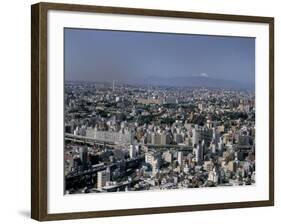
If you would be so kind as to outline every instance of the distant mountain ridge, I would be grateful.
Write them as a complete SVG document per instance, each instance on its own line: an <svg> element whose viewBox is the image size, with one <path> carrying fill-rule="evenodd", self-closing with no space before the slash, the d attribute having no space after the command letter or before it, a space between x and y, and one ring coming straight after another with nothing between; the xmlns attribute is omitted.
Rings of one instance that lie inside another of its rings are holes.
<svg viewBox="0 0 281 224"><path fill-rule="evenodd" d="M152 85L177 87L175 86L182 87L200 87L219 88L240 89L245 89L254 90L256 86L252 83L246 83L230 80L218 79L209 77L199 76L176 77L171 78L167 78L152 76L145 80L146 84L148 83Z"/></svg>

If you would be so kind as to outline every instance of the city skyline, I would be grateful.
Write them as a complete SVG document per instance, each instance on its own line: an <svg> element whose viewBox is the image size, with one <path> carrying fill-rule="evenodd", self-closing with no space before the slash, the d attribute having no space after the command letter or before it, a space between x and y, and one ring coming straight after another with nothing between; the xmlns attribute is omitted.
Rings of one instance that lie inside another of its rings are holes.
<svg viewBox="0 0 281 224"><path fill-rule="evenodd" d="M251 38L171 34L136 32L70 29L65 28L65 48L64 117L64 194L97 193L162 190L241 186L256 185L255 139L255 76L254 72L255 62L255 40Z"/></svg>
<svg viewBox="0 0 281 224"><path fill-rule="evenodd" d="M85 81L102 82L111 80L131 84L171 85L196 86L196 83L204 82L211 87L238 87L254 89L255 77L255 39L246 37L236 37L214 36L183 34L157 33L122 31L116 31L84 29L73 29L65 28L64 34L65 42L65 79L68 81Z"/></svg>

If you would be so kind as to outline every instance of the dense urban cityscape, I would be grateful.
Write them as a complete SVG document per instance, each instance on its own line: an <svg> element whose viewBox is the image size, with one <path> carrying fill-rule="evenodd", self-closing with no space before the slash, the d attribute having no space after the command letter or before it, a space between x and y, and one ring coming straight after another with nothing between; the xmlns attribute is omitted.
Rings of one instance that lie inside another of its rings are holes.
<svg viewBox="0 0 281 224"><path fill-rule="evenodd" d="M254 90L201 87L175 87L124 83L113 80L109 82L90 82L66 81L65 86L65 141L64 158L65 194L152 190L178 189L225 186L255 185L255 97Z"/></svg>

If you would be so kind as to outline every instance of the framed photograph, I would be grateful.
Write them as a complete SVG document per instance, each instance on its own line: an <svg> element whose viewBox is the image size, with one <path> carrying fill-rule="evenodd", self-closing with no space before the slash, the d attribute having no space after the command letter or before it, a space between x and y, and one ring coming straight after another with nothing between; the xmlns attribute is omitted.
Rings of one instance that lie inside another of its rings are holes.
<svg viewBox="0 0 281 224"><path fill-rule="evenodd" d="M32 101L32 199L31 218L41 221L52 220L132 215L265 206L274 206L274 18L266 17L216 14L145 9L47 3L32 4L32 47L31 51Z"/></svg>

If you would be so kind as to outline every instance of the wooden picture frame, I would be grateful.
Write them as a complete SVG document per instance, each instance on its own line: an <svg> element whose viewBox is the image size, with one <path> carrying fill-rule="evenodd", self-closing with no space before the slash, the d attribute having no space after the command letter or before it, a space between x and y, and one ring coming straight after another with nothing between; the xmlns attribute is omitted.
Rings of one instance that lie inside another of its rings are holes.
<svg viewBox="0 0 281 224"><path fill-rule="evenodd" d="M32 42L31 47L31 57L32 61L31 66L31 133L32 137L31 146L31 187L31 218L41 221L67 219L74 219L132 215L196 211L222 209L256 207L269 206L274 206L274 18L268 17L231 15L204 13L176 11L170 11L146 9L94 6L50 3L39 3L31 6L31 38ZM203 19L201 20L257 23L268 24L269 28L269 106L269 167L268 200L247 201L228 203L219 203L175 206L153 207L95 211L56 213L48 213L48 160L48 138L47 134L48 118L47 114L48 108L48 89L47 85L48 81L47 69L48 59L47 51L48 47L48 36L47 32L48 22L47 15L50 10L61 11L78 12L116 14L173 18Z"/></svg>

